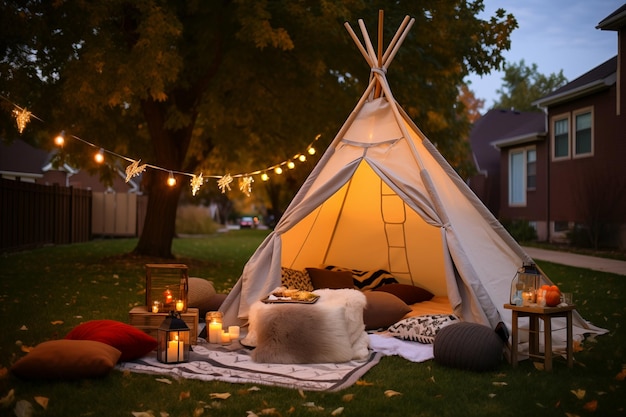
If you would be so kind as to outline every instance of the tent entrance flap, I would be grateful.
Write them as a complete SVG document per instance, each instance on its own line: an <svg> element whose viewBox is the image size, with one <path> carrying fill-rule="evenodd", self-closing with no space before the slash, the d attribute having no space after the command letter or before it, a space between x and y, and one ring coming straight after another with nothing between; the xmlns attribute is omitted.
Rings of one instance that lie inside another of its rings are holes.
<svg viewBox="0 0 626 417"><path fill-rule="evenodd" d="M333 265L364 270L384 269L394 274L400 282L421 286L438 295L446 295L441 237L439 227L428 224L393 191L374 171L366 161L362 160L353 175L352 179L293 227L281 235L282 245L282 265L296 269Z"/></svg>

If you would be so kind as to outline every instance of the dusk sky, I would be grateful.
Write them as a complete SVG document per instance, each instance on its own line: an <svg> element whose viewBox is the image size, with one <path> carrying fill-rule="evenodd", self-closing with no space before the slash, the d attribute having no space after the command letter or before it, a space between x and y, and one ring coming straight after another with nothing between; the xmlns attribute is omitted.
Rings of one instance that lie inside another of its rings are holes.
<svg viewBox="0 0 626 417"><path fill-rule="evenodd" d="M538 72L545 75L557 73L562 69L566 78L571 81L609 59L617 54L617 32L595 29L598 23L624 4L623 0L484 0L486 14L492 15L497 8L503 8L515 16L519 26L512 34L511 49L504 54L508 63L519 63L523 58L527 66L537 64ZM470 77L470 89L474 91L476 97L486 101L482 113L487 112L499 95L495 92L502 87L503 72L494 72L483 78L475 76Z"/></svg>

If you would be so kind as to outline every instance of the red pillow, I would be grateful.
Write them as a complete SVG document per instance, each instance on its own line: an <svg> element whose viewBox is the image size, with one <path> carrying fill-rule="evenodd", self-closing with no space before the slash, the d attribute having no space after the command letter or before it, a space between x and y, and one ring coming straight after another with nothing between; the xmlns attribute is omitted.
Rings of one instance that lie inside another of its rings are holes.
<svg viewBox="0 0 626 417"><path fill-rule="evenodd" d="M377 288L373 291L381 291L393 294L409 305L431 300L435 295L422 288L411 285L403 284L397 284L387 284Z"/></svg>
<svg viewBox="0 0 626 417"><path fill-rule="evenodd" d="M64 339L77 340L87 340L96 341L107 344L121 351L120 362L125 361L130 361L144 356L157 347L157 340L151 336L132 326L124 323L112 320L94 320L79 325L69 332Z"/></svg>

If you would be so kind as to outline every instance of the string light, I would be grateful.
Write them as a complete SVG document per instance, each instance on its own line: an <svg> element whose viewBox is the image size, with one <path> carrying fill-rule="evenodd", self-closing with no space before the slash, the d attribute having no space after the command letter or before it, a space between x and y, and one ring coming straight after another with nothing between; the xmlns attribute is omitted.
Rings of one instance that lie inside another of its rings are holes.
<svg viewBox="0 0 626 417"><path fill-rule="evenodd" d="M290 169L295 169L295 161L306 162L306 156L300 153L287 160L275 165L249 173L230 175L232 174L203 176L203 174L196 175L192 173L176 172L177 175L186 175L190 177L191 193L195 196L200 188L208 178L215 178L222 193L231 190L231 184L237 177L239 181L239 190L247 196L250 196L254 181L253 176L260 175L262 181L268 181L270 170L278 175L282 174L284 164ZM175 186L177 182L173 171L149 164L140 164L141 159L136 160L100 147L95 144L73 135L66 135L66 131L61 131L54 139L54 144L59 147L64 147L66 136L79 141L99 150L94 156L94 160L99 164L103 163L105 158L105 152L128 162L129 164L126 168L126 182L129 182L132 178L141 174L148 168L169 172L167 183L171 187ZM5 97L0 95L0 99L7 101L13 106L12 114L16 120L18 130L21 134L32 118L44 122L40 118L26 109L18 106ZM319 133L306 149L309 155L314 155L316 151L313 145L321 136Z"/></svg>
<svg viewBox="0 0 626 417"><path fill-rule="evenodd" d="M63 130L60 134L55 137L54 142L57 146L61 147L64 145L65 139L64 137L65 133Z"/></svg>
<svg viewBox="0 0 626 417"><path fill-rule="evenodd" d="M172 171L171 170L168 177L167 184L168 186L173 187L176 185L176 180L174 176Z"/></svg>
<svg viewBox="0 0 626 417"><path fill-rule="evenodd" d="M100 164L104 162L104 150L103 148L99 148L101 149L94 155L94 159L96 163Z"/></svg>

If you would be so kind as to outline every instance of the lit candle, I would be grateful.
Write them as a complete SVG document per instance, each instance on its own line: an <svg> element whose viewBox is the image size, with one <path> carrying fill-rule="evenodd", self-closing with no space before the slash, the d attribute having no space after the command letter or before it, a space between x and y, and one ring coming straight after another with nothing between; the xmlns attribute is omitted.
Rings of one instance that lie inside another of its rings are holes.
<svg viewBox="0 0 626 417"><path fill-rule="evenodd" d="M228 328L228 332L230 336L231 340L238 340L240 335L240 327L238 326L229 326Z"/></svg>
<svg viewBox="0 0 626 417"><path fill-rule="evenodd" d="M181 312L182 312L184 308L184 304L182 300L177 300L176 305L176 311Z"/></svg>
<svg viewBox="0 0 626 417"><path fill-rule="evenodd" d="M152 308L152 312L154 313L158 313L159 311L159 303L158 301L154 301Z"/></svg>
<svg viewBox="0 0 626 417"><path fill-rule="evenodd" d="M184 354L184 342L178 340L178 336L175 336L175 339L170 341L168 344L167 357L167 362L178 362L183 360Z"/></svg>
<svg viewBox="0 0 626 417"><path fill-rule="evenodd" d="M167 306L173 302L173 296L171 290L170 291L168 287L164 292L164 301Z"/></svg>
<svg viewBox="0 0 626 417"><path fill-rule="evenodd" d="M230 344L231 340L230 335L228 332L222 331L221 336L221 343L224 345Z"/></svg>
<svg viewBox="0 0 626 417"><path fill-rule="evenodd" d="M219 343L222 331L222 323L212 322L210 323L209 324L209 343Z"/></svg>

